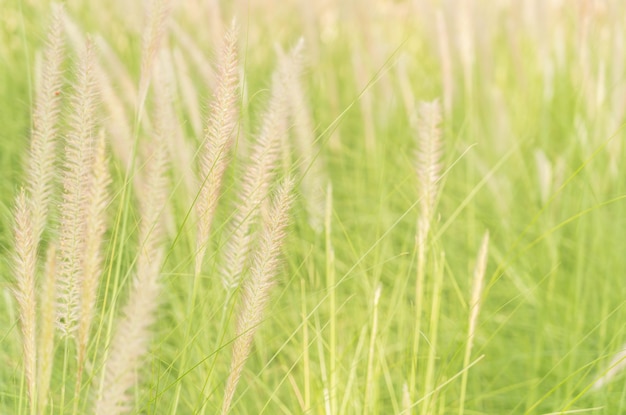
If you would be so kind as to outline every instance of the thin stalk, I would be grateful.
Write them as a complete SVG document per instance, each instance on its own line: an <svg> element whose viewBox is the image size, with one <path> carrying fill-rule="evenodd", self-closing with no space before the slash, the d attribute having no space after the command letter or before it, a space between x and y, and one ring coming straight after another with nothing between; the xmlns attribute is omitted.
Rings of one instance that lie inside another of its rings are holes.
<svg viewBox="0 0 626 415"><path fill-rule="evenodd" d="M481 295L483 290L483 284L486 267L489 236L488 231L484 236L479 252L477 261L474 272L470 308L470 312L468 328L468 333L463 364L464 369L469 365L472 351L480 306ZM459 401L459 415L464 415L466 391L469 371L464 371L462 376L461 385L461 392Z"/></svg>
<svg viewBox="0 0 626 415"><path fill-rule="evenodd" d="M434 261L434 268L435 272L434 277L431 310L431 316L429 326L429 344L430 346L427 364L424 395L426 396L434 392L435 363L437 356L438 327L440 312L442 287L444 272L445 254L441 252L440 257ZM431 413L431 407L434 402L434 396L425 401L420 412L424 415Z"/></svg>
<svg viewBox="0 0 626 415"><path fill-rule="evenodd" d="M368 356L366 378L365 387L366 387L364 400L363 415L370 413L372 404L372 398L375 388L373 387L375 346L378 327L378 307L382 289L382 285L379 284L374 294L372 324L372 330L370 336Z"/></svg>
<svg viewBox="0 0 626 415"><path fill-rule="evenodd" d="M302 322L303 329L302 333L303 339L302 338L303 346L303 365L304 387L304 411L308 412L311 406L311 388L310 381L311 377L310 364L309 341L308 322L308 316L306 304L306 284L304 280L301 280L301 286L302 316L303 324Z"/></svg>
<svg viewBox="0 0 626 415"><path fill-rule="evenodd" d="M415 290L415 321L413 333L413 345L411 365L411 372L409 390L409 395L414 397L416 393L418 370L419 348L421 336L424 293L426 258L426 246L428 227L421 218L418 221L418 225L416 241L417 249L417 276Z"/></svg>
<svg viewBox="0 0 626 415"><path fill-rule="evenodd" d="M320 327L318 314L315 315L315 320L317 335L316 334L318 353L320 361L320 375L323 387L324 405L324 415L332 415L332 410L330 406L329 388L328 377L326 367L325 357L323 343L322 328Z"/></svg>
<svg viewBox="0 0 626 415"><path fill-rule="evenodd" d="M329 295L329 355L329 372L331 409L332 413L336 413L337 407L337 372L336 367L337 359L336 316L337 312L336 307L336 289L335 258L334 249L332 245L331 234L332 198L332 187L329 182L327 189L325 216L326 252L326 264L327 288Z"/></svg>

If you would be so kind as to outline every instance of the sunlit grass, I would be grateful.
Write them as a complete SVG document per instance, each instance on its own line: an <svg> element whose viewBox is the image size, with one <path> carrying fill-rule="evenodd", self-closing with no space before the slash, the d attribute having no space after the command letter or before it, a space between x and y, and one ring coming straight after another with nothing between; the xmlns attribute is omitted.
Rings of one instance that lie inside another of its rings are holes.
<svg viewBox="0 0 626 415"><path fill-rule="evenodd" d="M431 1L330 2L326 5L266 2L187 3L174 6L164 48L168 49L174 81L148 88L145 103L134 108L126 88L141 86L143 10L139 3L114 2L98 11L69 2L65 11L79 30L105 40L121 64L117 66L100 48L101 63L118 97L131 136L125 138L133 164L123 164L115 135L108 132L112 199L109 205L104 267L82 388L74 397L75 345L57 338L48 413L90 414L102 384L105 358L123 306L129 297L140 246L142 182L149 167L157 88L173 88L172 113L177 123L170 137L167 203L162 210L165 240L160 292L147 352L136 372L129 414L218 414L223 405L240 307L240 288L229 294L222 285L223 256L240 201L241 181L270 100L271 74L301 37L305 40L302 80L313 145L304 156L294 144L304 119L292 116L286 126L292 150L282 150L270 194L287 175L295 176L296 196L279 269L239 381L232 400L231 413L402 414L618 414L626 408L624 376L609 369L626 341L623 283L626 183L622 169L626 86L622 22L626 9L618 0L569 6L557 1L495 2L466 2L468 8ZM23 1L1 4L0 29L0 113L0 274L0 413L30 414L17 304L11 291L16 284L11 261L15 196L23 183L38 68L50 10L49 5ZM240 73L242 80L238 133L200 272L196 267L196 171L203 135L197 133L208 111L221 37L233 16L240 26ZM420 245L418 218L424 214L422 186L415 171L420 103L439 99L443 113L441 166L427 231ZM490 237L482 292L471 289L478 254L484 233ZM321 178L317 196L319 226L315 226L302 174ZM69 32L66 68L74 68L80 44ZM478 295L480 308L473 333L467 327ZM251 210L262 219L269 206L267 199ZM46 232L40 254L56 239L54 230ZM118 121L104 108L102 125ZM69 86L76 79L71 70L64 76ZM183 83L193 86L186 97Z"/></svg>

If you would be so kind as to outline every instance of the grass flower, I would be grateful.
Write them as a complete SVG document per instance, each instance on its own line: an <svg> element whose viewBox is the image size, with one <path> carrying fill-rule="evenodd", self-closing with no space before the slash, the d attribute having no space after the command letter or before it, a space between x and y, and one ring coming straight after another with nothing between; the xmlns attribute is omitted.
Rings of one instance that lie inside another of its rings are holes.
<svg viewBox="0 0 626 415"><path fill-rule="evenodd" d="M20 328L22 336L24 371L28 390L31 413L35 412L37 399L37 358L36 335L37 320L36 309L36 287L35 280L37 254L32 213L29 209L29 203L23 188L17 197L15 210L14 241L14 255L13 264L16 281L14 292L19 307Z"/></svg>
<svg viewBox="0 0 626 415"><path fill-rule="evenodd" d="M220 56L220 61L217 72L216 88L210 108L200 163L200 170L201 188L197 203L198 215L198 228L195 273L199 275L210 234L211 226L219 198L224 175L229 162L230 150L236 140L238 116L237 107L239 99L239 78L238 74L239 68L237 48L237 34L238 30L234 20L225 35Z"/></svg>
<svg viewBox="0 0 626 415"><path fill-rule="evenodd" d="M286 133L287 98L281 71L276 71L273 76L271 94L266 113L262 119L262 124L255 143L253 147L251 156L244 173L236 211L233 216L230 228L229 237L224 248L224 263L221 270L222 281L227 290L232 292L240 284L244 270L247 266L253 238L253 228L259 215L261 203L266 199L280 158L281 144Z"/></svg>
<svg viewBox="0 0 626 415"><path fill-rule="evenodd" d="M69 123L70 129L65 142L65 165L63 175L63 200L61 208L61 221L59 235L59 275L57 279L58 307L58 324L61 331L65 336L74 335L81 317L82 286L85 255L87 223L89 219L87 209L89 203L91 182L85 179L92 176L92 166L94 159L96 128L96 107L98 94L94 70L95 60L95 51L91 41L87 41L77 69L77 79L72 101L72 110Z"/></svg>
<svg viewBox="0 0 626 415"><path fill-rule="evenodd" d="M271 288L275 283L275 278L278 270L280 250L285 237L285 229L288 223L289 211L293 201L292 190L294 184L292 179L287 177L278 189L271 209L260 236L259 244L253 256L249 276L243 283L240 305L237 317L236 337L233 343L233 348L230 371L226 384L222 410L222 414L228 414L245 362L250 354L254 335L263 318L264 310L268 302Z"/></svg>

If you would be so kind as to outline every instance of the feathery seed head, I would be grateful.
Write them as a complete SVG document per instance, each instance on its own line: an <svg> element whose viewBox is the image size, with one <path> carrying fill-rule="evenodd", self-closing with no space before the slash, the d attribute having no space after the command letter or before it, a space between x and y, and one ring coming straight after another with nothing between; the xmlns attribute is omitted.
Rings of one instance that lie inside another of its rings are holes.
<svg viewBox="0 0 626 415"><path fill-rule="evenodd" d="M239 285L244 271L249 264L249 256L252 239L251 231L259 215L259 208L261 204L267 197L280 157L281 145L287 132L286 117L288 110L288 104L284 82L281 76L283 68L279 65L273 76L270 100L249 162L243 175L238 208L231 223L231 235L224 249L225 263L221 271L223 284L230 291Z"/></svg>
<svg viewBox="0 0 626 415"><path fill-rule="evenodd" d="M199 221L197 239L196 274L200 271L210 232L212 221L216 210L224 174L228 165L230 150L234 143L237 131L238 114L237 107L239 99L239 69L237 49L237 25L233 19L230 29L226 32L220 54L220 62L218 67L216 90L210 108L200 165L200 173L201 189L197 204Z"/></svg>
<svg viewBox="0 0 626 415"><path fill-rule="evenodd" d="M240 309L238 314L236 330L236 338L233 344L233 350L230 373L226 384L225 395L222 408L222 414L226 414L229 410L243 367L250 353L253 339L256 329L262 321L264 310L269 299L269 292L274 283L279 263L280 250L285 237L285 229L288 224L289 211L293 201L292 193L294 182L292 178L288 177L283 182L278 189L269 214L261 232L259 243L254 253L249 277L244 281L241 298Z"/></svg>
<svg viewBox="0 0 626 415"><path fill-rule="evenodd" d="M416 162L416 172L418 180L421 215L429 221L432 220L433 213L439 190L439 182L441 178L442 168L441 158L443 153L443 143L441 137L440 124L442 120L441 108L438 100L430 102L421 102L418 107L417 118L413 121L417 132L417 149L415 158Z"/></svg>
<svg viewBox="0 0 626 415"><path fill-rule="evenodd" d="M48 32L44 54L42 69L39 83L40 87L36 94L33 115L33 130L27 171L26 188L28 196L32 203L33 223L33 230L37 246L46 224L55 176L55 161L58 155L56 150L61 99L60 93L62 85L62 65L64 57L64 46L62 16L63 11L62 6L56 4L53 8L51 25Z"/></svg>
<svg viewBox="0 0 626 415"><path fill-rule="evenodd" d="M89 214L91 182L84 179L91 177L96 148L95 132L96 124L96 107L98 100L98 93L95 74L95 54L93 43L88 39L78 64L76 85L71 101L70 128L65 141L65 152L63 186L64 190L61 211L59 250L59 275L57 279L58 307L58 321L60 330L66 335L74 334L80 317L81 299L80 278L82 278L88 225L88 221L94 219L93 214ZM106 188L107 179L103 179Z"/></svg>
<svg viewBox="0 0 626 415"><path fill-rule="evenodd" d="M32 214L25 190L21 189L16 200L14 234L14 252L13 263L16 280L14 294L18 304L23 351L24 369L31 407L34 408L36 404L36 384L37 380L36 363L36 296L35 292L36 286L35 281L37 250L32 220Z"/></svg>

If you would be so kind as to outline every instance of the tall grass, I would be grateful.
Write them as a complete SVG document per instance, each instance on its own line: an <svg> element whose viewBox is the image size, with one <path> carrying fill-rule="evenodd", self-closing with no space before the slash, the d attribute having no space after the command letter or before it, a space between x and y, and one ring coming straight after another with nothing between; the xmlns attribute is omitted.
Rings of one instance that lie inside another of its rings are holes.
<svg viewBox="0 0 626 415"><path fill-rule="evenodd" d="M223 2L115 2L102 6L67 2L63 7L42 2L8 3L0 14L0 60L11 63L0 76L0 113L0 201L1 280L0 319L0 414L136 414L285 413L329 414L620 413L625 411L623 274L624 134L624 5L618 0L572 3L557 1L437 2L433 1Z"/></svg>

